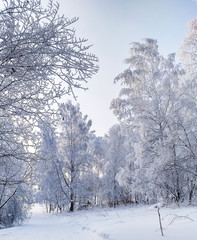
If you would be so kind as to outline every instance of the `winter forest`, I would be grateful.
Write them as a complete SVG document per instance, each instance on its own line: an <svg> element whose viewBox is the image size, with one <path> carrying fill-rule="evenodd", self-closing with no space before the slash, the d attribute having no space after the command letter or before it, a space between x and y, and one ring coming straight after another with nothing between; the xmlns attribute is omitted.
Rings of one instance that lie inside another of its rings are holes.
<svg viewBox="0 0 197 240"><path fill-rule="evenodd" d="M92 53L90 44L87 40L79 38L75 33L74 25L78 18L69 19L59 14L59 4L49 0L47 7L43 7L40 0L3 0L0 9L0 192L0 227L9 227L22 222L28 217L28 213L33 203L44 203L48 212L61 212L68 211L73 212L83 209L90 209L98 206L113 208L122 205L153 204L160 202L167 206L173 204L180 206L181 204L192 205L197 203L197 104L196 100L197 86L197 19L190 20L188 31L177 54L169 54L166 58L159 53L157 40L146 38L140 42L133 42L128 50L128 56L125 56L125 70L114 79L114 83L120 86L119 95L111 101L110 109L117 118L119 123L111 127L104 137L97 136L91 126L92 122L86 114L81 112L79 103L75 101L75 89L86 89L86 82L91 81L91 77L99 71L99 59ZM73 100L62 103L60 99L65 95L72 96Z"/></svg>

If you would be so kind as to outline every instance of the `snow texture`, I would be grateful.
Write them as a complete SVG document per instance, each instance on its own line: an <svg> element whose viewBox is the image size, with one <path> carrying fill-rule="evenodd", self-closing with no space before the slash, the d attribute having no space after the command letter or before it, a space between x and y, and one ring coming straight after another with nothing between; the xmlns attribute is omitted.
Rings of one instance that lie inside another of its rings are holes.
<svg viewBox="0 0 197 240"><path fill-rule="evenodd" d="M123 207L115 209L110 209L102 208L91 210L85 210L72 213L58 214L46 214L43 207L35 205L32 210L32 217L27 223L21 226L7 229L0 230L0 239L3 240L70 240L100 240L104 239L113 240L124 240L139 239L156 240L160 239L171 240L184 240L188 239L192 240L196 240L197 208L192 207L178 208L161 208L162 223L164 228L164 237L161 236L159 226L157 211L156 207L146 207L142 206L138 207Z"/></svg>

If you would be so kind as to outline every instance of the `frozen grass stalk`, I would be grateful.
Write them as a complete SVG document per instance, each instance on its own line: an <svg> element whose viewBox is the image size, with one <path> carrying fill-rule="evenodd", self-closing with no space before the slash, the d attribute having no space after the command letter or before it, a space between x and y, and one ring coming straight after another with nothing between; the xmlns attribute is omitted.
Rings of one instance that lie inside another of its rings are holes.
<svg viewBox="0 0 197 240"><path fill-rule="evenodd" d="M163 231L162 223L161 220L160 209L158 206L157 209L159 219L159 223L160 227L161 235L164 236Z"/></svg>

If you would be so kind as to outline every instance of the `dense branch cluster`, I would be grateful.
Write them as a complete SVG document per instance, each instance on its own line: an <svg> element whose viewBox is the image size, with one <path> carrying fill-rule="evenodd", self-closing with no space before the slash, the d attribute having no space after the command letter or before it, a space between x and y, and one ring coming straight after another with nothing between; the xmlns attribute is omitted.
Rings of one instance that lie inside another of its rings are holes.
<svg viewBox="0 0 197 240"><path fill-rule="evenodd" d="M31 187L34 165L38 158L37 153L40 139L37 133L38 122L43 120L49 114L54 115L54 105L60 97L66 94L74 94L74 88L85 88L84 83L96 73L98 69L96 64L98 60L95 56L89 53L89 46L85 46L86 40L77 38L74 30L72 26L78 18L70 19L58 15L59 5L50 0L48 4L47 8L43 8L40 0L2 0L0 12L0 137L0 224L8 226L17 221L23 220L27 207L30 202L30 194L28 192ZM16 209L15 213L12 209Z"/></svg>

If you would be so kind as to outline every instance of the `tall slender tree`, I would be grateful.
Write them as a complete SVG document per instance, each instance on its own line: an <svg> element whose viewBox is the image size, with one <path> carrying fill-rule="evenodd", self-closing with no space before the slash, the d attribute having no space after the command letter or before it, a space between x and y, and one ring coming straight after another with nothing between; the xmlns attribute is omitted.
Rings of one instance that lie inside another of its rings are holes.
<svg viewBox="0 0 197 240"><path fill-rule="evenodd" d="M83 180L85 174L90 166L90 162L91 158L88 152L88 145L90 134L90 128L92 124L91 120L88 120L87 115L83 116L80 110L79 105L75 106L69 101L65 104L61 104L59 107L60 117L60 124L59 126L60 130L58 140L58 158L56 164L56 168L60 184L65 195L69 201L70 206L69 209L71 212L74 211L75 204L79 202L80 196L80 192L84 189Z"/></svg>

